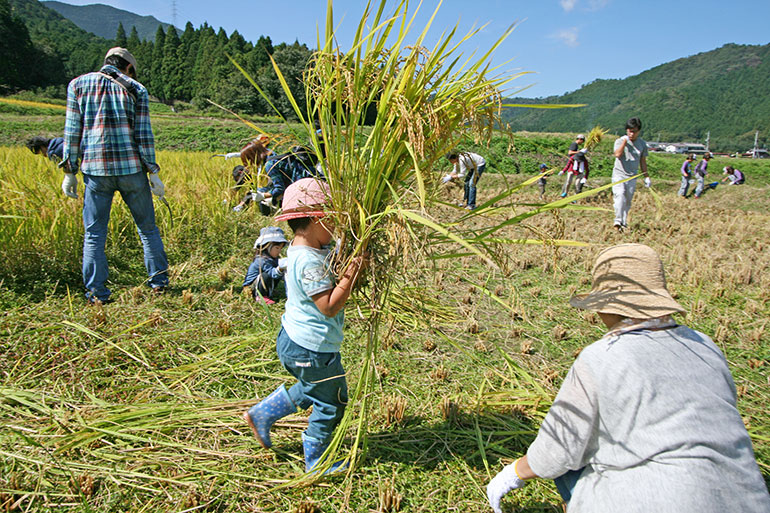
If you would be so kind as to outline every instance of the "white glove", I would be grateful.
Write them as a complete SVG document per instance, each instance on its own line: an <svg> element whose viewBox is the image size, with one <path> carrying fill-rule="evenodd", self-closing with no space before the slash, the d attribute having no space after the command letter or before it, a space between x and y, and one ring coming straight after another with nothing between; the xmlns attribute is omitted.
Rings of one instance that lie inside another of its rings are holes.
<svg viewBox="0 0 770 513"><path fill-rule="evenodd" d="M559 171L558 176L560 176L564 174L564 170L560 170L562 171Z"/></svg>
<svg viewBox="0 0 770 513"><path fill-rule="evenodd" d="M165 195L165 187L163 183L159 178L157 173L149 173L149 180L151 191L153 194L161 198Z"/></svg>
<svg viewBox="0 0 770 513"><path fill-rule="evenodd" d="M239 212L243 211L244 207L243 205L239 204L232 208L233 212Z"/></svg>
<svg viewBox="0 0 770 513"><path fill-rule="evenodd" d="M585 177L580 180L580 184L585 185L587 183L587 179Z"/></svg>
<svg viewBox="0 0 770 513"><path fill-rule="evenodd" d="M501 499L510 491L521 488L527 483L518 477L515 470L515 466L518 460L502 469L487 485L487 494L490 505L495 513L503 513L500 505Z"/></svg>
<svg viewBox="0 0 770 513"><path fill-rule="evenodd" d="M644 181L644 183L645 187L649 188L651 185L651 179L648 177L646 177Z"/></svg>
<svg viewBox="0 0 770 513"><path fill-rule="evenodd" d="M580 150L579 151L579 152L584 154L587 153L588 150L589 149L585 147Z"/></svg>
<svg viewBox="0 0 770 513"><path fill-rule="evenodd" d="M78 182L76 174L72 173L65 173L64 178L62 182L62 190L64 194L68 197L78 199L77 190Z"/></svg>
<svg viewBox="0 0 770 513"><path fill-rule="evenodd" d="M452 178L451 174L448 174L442 177L442 183L446 183L450 181Z"/></svg>
<svg viewBox="0 0 770 513"><path fill-rule="evenodd" d="M272 203L272 198L266 198L261 201L262 206L263 205L264 205L269 208L275 208L273 204Z"/></svg>
<svg viewBox="0 0 770 513"><path fill-rule="evenodd" d="M288 260L287 256L282 258L278 259L278 268L281 272L285 272L287 268Z"/></svg>
<svg viewBox="0 0 770 513"><path fill-rule="evenodd" d="M251 197L252 201L257 201L261 202L264 198L264 194L259 191L255 191L257 192L251 192Z"/></svg>

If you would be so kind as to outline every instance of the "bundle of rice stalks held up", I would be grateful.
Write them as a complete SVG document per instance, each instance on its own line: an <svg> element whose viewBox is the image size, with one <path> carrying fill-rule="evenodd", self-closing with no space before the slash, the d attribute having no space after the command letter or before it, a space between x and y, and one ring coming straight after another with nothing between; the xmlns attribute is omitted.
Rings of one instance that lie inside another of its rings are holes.
<svg viewBox="0 0 770 513"><path fill-rule="evenodd" d="M458 48L482 29L478 28L458 37L457 26L444 32L432 48L424 45L436 12L416 36L411 32L416 13L410 13L408 1L396 2L394 10L386 13L386 0L367 4L348 50L337 47L332 2L328 1L325 33L318 36L318 46L303 77L307 107L300 107L278 65L272 63L285 93L305 129L331 191L327 203L340 231L336 267L342 273L354 257L367 253L372 256L358 300L360 312L367 312L367 339L364 359L342 422L313 479L334 462L338 450L353 432L352 447L347 460L355 464L364 445L372 398L377 380L376 364L381 320L394 281L394 270L404 270L406 259L420 260L420 255L462 246L464 252L494 261L485 251L484 236L463 237L446 224L431 218L427 208L438 195L438 174L432 173L440 158L468 134L478 141L488 138L498 120L502 103L501 88L520 74L492 76L496 69L489 64L493 51L511 34L512 26L484 53L464 58ZM426 242L427 233L440 240Z"/></svg>
<svg viewBox="0 0 770 513"><path fill-rule="evenodd" d="M591 150L595 148L602 140L603 137L608 131L604 129L599 126L595 126L589 133L586 139L585 143L585 147Z"/></svg>

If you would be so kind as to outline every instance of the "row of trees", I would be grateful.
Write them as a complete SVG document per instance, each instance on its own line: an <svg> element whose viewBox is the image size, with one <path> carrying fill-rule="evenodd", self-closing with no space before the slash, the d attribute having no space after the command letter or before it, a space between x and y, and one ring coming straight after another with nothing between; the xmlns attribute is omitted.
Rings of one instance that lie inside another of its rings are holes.
<svg viewBox="0 0 770 513"><path fill-rule="evenodd" d="M134 54L138 62L138 79L147 87L150 94L165 103L190 102L201 108L210 107L207 99L241 113L256 115L275 115L275 108L284 116L291 117L293 112L271 63L270 56L277 62L299 103L304 104L303 72L312 54L305 44L274 44L269 37L262 37L255 43L248 42L236 31L229 35L221 28L217 31L206 24L196 29L188 21L181 36L172 25L166 32L159 25L154 41L140 39L134 27L128 36L120 24L114 40L107 40L86 32L36 0L0 0L0 91L1 95L25 89L34 90L46 89L46 94L63 97L67 83L77 75L99 69L106 51L110 46L124 46ZM267 102L227 57L229 56L240 64L271 100Z"/></svg>
<svg viewBox="0 0 770 513"><path fill-rule="evenodd" d="M139 66L139 79L148 89L150 94L167 103L178 101L192 102L199 107L206 107L208 99L241 113L271 115L276 112L227 57L230 56L243 67L270 99L271 103L285 116L290 116L293 111L283 92L270 60L271 55L288 81L295 98L304 104L304 87L302 83L302 74L311 56L311 52L306 45L298 43L274 45L269 37L262 37L255 43L247 42L236 30L229 37L221 27L218 32L206 24L196 29L188 22L180 37L173 25L165 32L159 25L154 41L140 41L134 27L128 37L120 24L114 43L129 49L137 59Z"/></svg>

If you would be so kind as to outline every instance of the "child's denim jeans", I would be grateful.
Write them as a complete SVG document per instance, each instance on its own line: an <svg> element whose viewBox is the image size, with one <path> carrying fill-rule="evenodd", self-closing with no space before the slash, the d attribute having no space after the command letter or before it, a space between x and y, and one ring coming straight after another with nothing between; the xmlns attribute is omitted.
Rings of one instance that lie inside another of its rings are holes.
<svg viewBox="0 0 770 513"><path fill-rule="evenodd" d="M330 353L315 352L304 348L293 342L282 328L278 335L276 345L278 355L283 367L299 381L288 390L290 398L301 410L313 406L305 434L323 442L330 441L335 428L341 419L348 401L348 391L344 368L342 367L340 352Z"/></svg>

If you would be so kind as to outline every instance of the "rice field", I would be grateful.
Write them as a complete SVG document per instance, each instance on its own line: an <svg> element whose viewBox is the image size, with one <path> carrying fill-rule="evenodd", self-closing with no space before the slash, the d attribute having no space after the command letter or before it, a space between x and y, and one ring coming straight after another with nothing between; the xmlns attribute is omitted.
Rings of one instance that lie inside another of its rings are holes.
<svg viewBox="0 0 770 513"><path fill-rule="evenodd" d="M365 454L351 475L330 478L308 487L290 484L303 473L300 437L308 412L284 418L273 430L274 450L261 450L239 413L289 378L277 361L274 344L284 303L266 307L241 294L239 285L252 256L252 241L269 221L253 210L233 215L229 171L233 167L204 153L163 151L158 154L174 221L159 203L156 211L171 263L172 290L166 296L153 297L145 287L140 245L127 209L115 199L108 246L114 303L103 307L86 307L80 279L80 203L62 196L59 174L50 162L18 147L0 150L0 255L4 263L0 272L0 506L3 511L191 511L324 512L341 511L488 512L484 486L498 470L524 452L576 354L603 334L598 317L571 309L566 302L573 293L589 289L592 258L604 246L627 240L649 244L662 254L672 292L689 313L679 319L712 336L726 354L738 388L738 402L765 479L770 480L770 420L767 413L770 360L770 202L766 183L716 188L697 201L677 199L675 176L652 179L661 203L648 191L639 187L632 210L631 233L620 235L611 230L610 195L604 191L568 209L549 212L503 230L498 238L554 238L588 242L587 248L493 244L496 267L473 255L427 260L416 257L392 272L395 280L383 317ZM479 233L521 213L540 199L534 185L473 216L451 205L462 193L457 189L440 190L438 202L426 214L454 224L459 233ZM367 302L360 294L349 304L343 358L353 387L366 351ZM560 512L562 506L552 482L538 481L513 494L508 506L526 512ZM529 176L487 174L478 185L481 203ZM547 187L555 200L561 184L554 177ZM352 428L341 450L351 445Z"/></svg>

